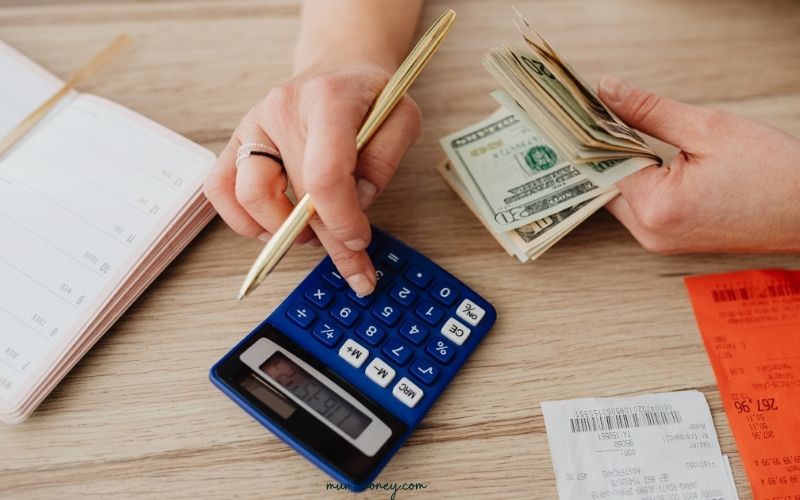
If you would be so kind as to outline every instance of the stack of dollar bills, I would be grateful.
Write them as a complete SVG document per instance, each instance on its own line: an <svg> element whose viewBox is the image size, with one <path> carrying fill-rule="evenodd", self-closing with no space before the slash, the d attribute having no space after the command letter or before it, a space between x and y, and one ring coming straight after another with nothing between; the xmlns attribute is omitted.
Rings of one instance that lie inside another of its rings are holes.
<svg viewBox="0 0 800 500"><path fill-rule="evenodd" d="M517 256L522 262L535 259L619 193L614 183L638 170L662 162L638 134L607 109L594 93L520 15L523 26L519 28L527 49L495 48L486 54L482 63L503 88L491 94L502 106L488 118L440 139L449 160L438 164L437 169L450 186L478 217L509 254Z"/></svg>

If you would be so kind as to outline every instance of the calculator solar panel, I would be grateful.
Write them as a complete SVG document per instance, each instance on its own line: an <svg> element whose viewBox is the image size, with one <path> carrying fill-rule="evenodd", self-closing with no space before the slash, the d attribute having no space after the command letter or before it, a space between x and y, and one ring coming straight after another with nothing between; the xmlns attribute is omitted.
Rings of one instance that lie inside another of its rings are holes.
<svg viewBox="0 0 800 500"><path fill-rule="evenodd" d="M367 487L411 433L491 327L497 317L492 306L471 289L418 252L374 227L373 240L367 250L377 270L378 284L375 293L359 298L337 271L330 258L326 256L270 316L211 369L211 380L251 415L340 482L357 491Z"/></svg>

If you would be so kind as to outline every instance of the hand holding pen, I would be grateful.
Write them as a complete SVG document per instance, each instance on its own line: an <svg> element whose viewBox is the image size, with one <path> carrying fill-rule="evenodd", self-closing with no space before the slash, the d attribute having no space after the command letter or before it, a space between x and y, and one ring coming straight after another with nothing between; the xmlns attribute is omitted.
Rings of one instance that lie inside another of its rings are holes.
<svg viewBox="0 0 800 500"><path fill-rule="evenodd" d="M364 250L370 240L370 226L364 211L389 182L405 152L420 135L420 108L407 96L401 98L396 107L358 156L355 138L371 106L408 50L419 13L420 2L399 1L388 17L386 3L365 3L358 9L342 9L340 3L318 2L303 9L303 27L296 55L296 74L289 82L272 90L265 99L247 113L219 158L205 186L205 193L225 220L238 234L267 241L288 217L294 206L285 192L289 183L299 201L306 192L310 194L318 213L295 241L302 243L324 245L343 276L357 293L365 295L373 291L376 281L375 270ZM353 36L361 38L361 44L344 38ZM343 30L342 23L359 28ZM369 12L381 5L381 12Z"/></svg>

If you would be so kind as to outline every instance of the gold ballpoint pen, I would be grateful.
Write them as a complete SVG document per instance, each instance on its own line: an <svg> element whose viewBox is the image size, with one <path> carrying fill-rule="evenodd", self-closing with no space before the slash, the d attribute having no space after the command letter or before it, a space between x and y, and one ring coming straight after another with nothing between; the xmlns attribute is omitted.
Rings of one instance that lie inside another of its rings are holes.
<svg viewBox="0 0 800 500"><path fill-rule="evenodd" d="M436 21L421 38L375 100L362 125L356 139L356 149L360 152L391 112L435 52L447 35L455 18L455 12L447 9ZM246 296L259 285L280 261L300 233L308 224L315 212L313 202L306 193L298 202L288 218L267 243L246 276L239 293L238 300Z"/></svg>

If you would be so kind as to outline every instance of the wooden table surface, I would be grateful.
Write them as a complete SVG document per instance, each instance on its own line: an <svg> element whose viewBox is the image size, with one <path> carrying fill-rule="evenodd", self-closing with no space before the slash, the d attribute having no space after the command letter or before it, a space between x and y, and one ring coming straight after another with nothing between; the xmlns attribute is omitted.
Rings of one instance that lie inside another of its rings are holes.
<svg viewBox="0 0 800 500"><path fill-rule="evenodd" d="M510 1L429 1L421 25L427 25L447 6L460 14L453 32L411 91L424 112L423 136L407 156L390 188L370 211L371 220L441 264L492 302L500 315L494 328L412 437L377 479L382 482L422 482L426 490L398 493L397 498L554 498L556 494L540 401L696 389L707 395L724 453L729 453L741 498L752 498L682 281L686 275L768 267L800 268L799 256L696 255L667 257L647 254L607 212L599 213L534 263L524 265L508 257L432 169L441 156L437 138L487 115L496 105L487 94L498 86L479 64L483 50L505 41L517 42ZM218 218L206 229L80 363L24 425L0 429L0 497L150 496L203 497L348 498L349 493L325 491L329 478L248 417L207 381L209 367L270 312L322 256L320 249L295 249L253 297L239 304L232 298L261 244L237 237ZM119 102L218 152L243 113L288 74L298 23L297 0L122 2L82 0L0 0L0 38L64 78L118 33L127 31L136 42L126 53L83 88ZM688 103L716 106L769 122L800 136L800 3L795 1L593 0L515 0L516 4L591 83L607 72ZM360 498L389 498L389 492L371 492Z"/></svg>

